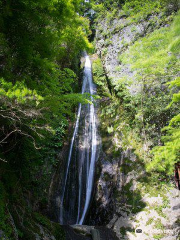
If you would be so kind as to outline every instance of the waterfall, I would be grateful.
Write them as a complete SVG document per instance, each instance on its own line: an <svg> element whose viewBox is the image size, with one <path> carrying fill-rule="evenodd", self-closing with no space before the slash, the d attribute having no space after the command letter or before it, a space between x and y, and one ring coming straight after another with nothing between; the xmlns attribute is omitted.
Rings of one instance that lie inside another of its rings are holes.
<svg viewBox="0 0 180 240"><path fill-rule="evenodd" d="M94 103L90 104L79 104L74 132L72 137L68 156L61 196L60 217L60 223L68 225L77 224L82 225L84 221L90 204L93 188L95 168L97 157L97 147L98 143L97 126L96 109ZM92 80L92 73L91 62L88 55L85 58L85 66L83 76L82 94L86 93L90 93L92 95L96 93L96 88ZM94 102L93 96L91 97L91 101Z"/></svg>

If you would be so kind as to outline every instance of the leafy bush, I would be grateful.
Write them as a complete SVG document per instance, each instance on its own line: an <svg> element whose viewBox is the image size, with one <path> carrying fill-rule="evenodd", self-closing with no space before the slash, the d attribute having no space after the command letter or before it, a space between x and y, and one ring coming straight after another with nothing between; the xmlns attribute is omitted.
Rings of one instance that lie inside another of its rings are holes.
<svg viewBox="0 0 180 240"><path fill-rule="evenodd" d="M98 57L97 59L93 61L93 75L94 81L98 86L98 92L102 97L102 95L107 96L109 96L109 92L107 82L105 73L103 67L101 60Z"/></svg>
<svg viewBox="0 0 180 240"><path fill-rule="evenodd" d="M83 50L92 51L92 46L88 40L88 35L92 33L89 28L89 21L77 13L81 11L81 1L61 0L57 1L37 0L30 1L26 0L17 0L8 2L0 1L0 6L1 10L0 17L1 26L0 33L0 64L1 68L0 75L0 165L1 179L4 185L8 198L13 195L13 189L7 179L7 172L15 175L20 183L18 186L24 190L21 195L28 191L34 201L40 205L44 206L47 202L47 197L48 187L54 166L57 165L57 156L62 147L69 120L73 120L75 109L80 102L85 103L89 102L90 96L78 94L79 90L78 76L79 74L79 57ZM2 208L4 206L6 199L2 198L0 200ZM25 229L18 233L25 239ZM0 215L4 213L4 209L0 208ZM27 235L28 240L31 236L27 229ZM9 231L5 229L5 234Z"/></svg>
<svg viewBox="0 0 180 240"><path fill-rule="evenodd" d="M131 70L135 72L136 83L141 85L139 100L138 99L138 94L133 97L138 104L140 106L136 108L136 116L141 116L140 122L136 121L136 125L142 123L142 129L144 129L144 133L154 138L153 140L156 146L159 144L158 140L159 136L163 135L162 140L165 146L158 146L153 149L154 159L148 166L148 169L154 169L167 172L168 174L172 174L175 162L179 161L180 133L179 128L179 100L180 100L178 88L180 86L178 74L180 65L179 57L178 56L180 49L179 41L180 37L179 33L180 33L179 23L180 19L180 13L178 13L174 20L174 21L170 28L167 27L156 30L148 36L143 38L130 47L121 57L122 64L131 64ZM154 133L158 131L159 132L156 142ZM172 88L172 94L167 87L167 83ZM155 129L150 131L150 124L152 127L155 123ZM170 105L169 104L171 97L173 99ZM132 98L129 102L133 103ZM163 129L162 133L160 133L161 129ZM132 83L129 80L129 85ZM168 124L169 121L169 126L165 128Z"/></svg>

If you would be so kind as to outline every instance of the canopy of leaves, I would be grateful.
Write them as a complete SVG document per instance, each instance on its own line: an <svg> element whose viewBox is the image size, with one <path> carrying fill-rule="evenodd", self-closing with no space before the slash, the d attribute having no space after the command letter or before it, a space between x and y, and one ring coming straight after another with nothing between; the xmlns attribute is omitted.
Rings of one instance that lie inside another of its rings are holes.
<svg viewBox="0 0 180 240"><path fill-rule="evenodd" d="M80 90L78 77L79 73L79 59L83 50L90 51L92 47L88 40L88 35L92 33L89 28L89 20L82 17L81 0L14 0L8 1L0 0L0 111L0 165L1 179L7 191L11 195L10 183L6 180L8 171L15 172L17 179L21 179L24 188L31 190L33 185L33 195L40 198L44 199L45 195L45 191L39 191L40 188L46 189L48 186L47 182L51 175L51 170L57 163L57 156L63 144L66 131L70 119L73 119L76 108L79 102L85 103L89 102L90 97L79 94ZM6 230L6 226L2 219L0 223L1 228L9 239L12 238ZM14 185L18 185L13 179Z"/></svg>
<svg viewBox="0 0 180 240"><path fill-rule="evenodd" d="M4 103L1 108L7 108L8 100L12 105L16 103L16 108L23 104L25 109L29 103L35 109L38 107L45 109L44 114L44 124L48 124L55 128L71 114L73 108L78 102L86 100L81 96L74 93L78 91L78 83L76 75L73 71L77 71L77 59L83 49L89 50L92 46L88 41L87 37L90 32L88 20L76 14L80 9L80 5L81 1L61 0L42 1L42 0L35 1L21 0L6 1L0 0L0 7L1 11L0 16L0 22L2 27L0 31L0 62L1 66L0 73L1 81L0 96Z"/></svg>

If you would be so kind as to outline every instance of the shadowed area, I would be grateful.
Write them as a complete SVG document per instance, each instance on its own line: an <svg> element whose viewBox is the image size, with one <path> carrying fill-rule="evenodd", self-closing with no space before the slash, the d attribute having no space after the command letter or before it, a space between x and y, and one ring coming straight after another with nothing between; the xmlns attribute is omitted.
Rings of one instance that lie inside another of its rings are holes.
<svg viewBox="0 0 180 240"><path fill-rule="evenodd" d="M109 229L105 227L99 227L81 226L72 226L64 225L63 228L65 232L66 236L66 240L118 240L117 236L116 235L113 230Z"/></svg>

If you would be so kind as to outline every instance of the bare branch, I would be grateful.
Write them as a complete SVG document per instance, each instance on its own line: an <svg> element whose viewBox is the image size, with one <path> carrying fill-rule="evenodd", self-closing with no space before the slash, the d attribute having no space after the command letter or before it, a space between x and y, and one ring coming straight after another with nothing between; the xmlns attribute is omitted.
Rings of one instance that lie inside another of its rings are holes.
<svg viewBox="0 0 180 240"><path fill-rule="evenodd" d="M8 162L4 159L0 158L0 161L6 162L6 163Z"/></svg>
<svg viewBox="0 0 180 240"><path fill-rule="evenodd" d="M8 134L6 136L3 140L0 141L0 144L5 142L3 141L6 140L9 136L15 132L19 131L16 129L12 131Z"/></svg>

